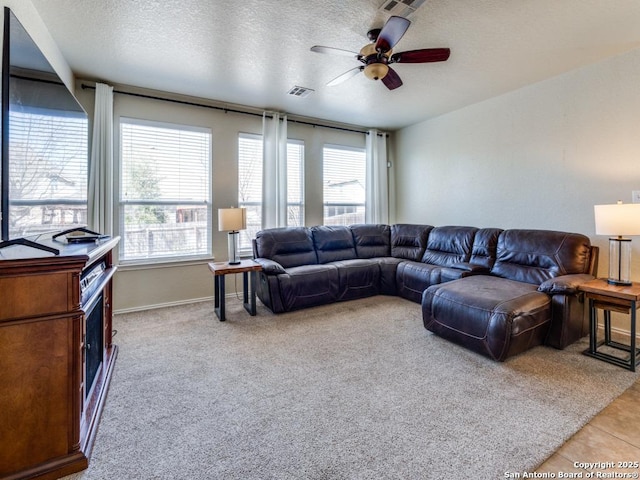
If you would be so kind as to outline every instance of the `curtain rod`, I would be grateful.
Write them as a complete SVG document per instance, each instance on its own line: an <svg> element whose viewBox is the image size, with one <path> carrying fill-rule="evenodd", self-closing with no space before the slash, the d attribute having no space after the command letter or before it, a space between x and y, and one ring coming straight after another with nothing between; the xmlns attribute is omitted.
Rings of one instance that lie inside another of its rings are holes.
<svg viewBox="0 0 640 480"><path fill-rule="evenodd" d="M10 78L15 78L20 80L31 81L41 83L51 84L61 86L65 86L64 82L58 81L39 78L29 77L21 75L15 74L10 74Z"/></svg>
<svg viewBox="0 0 640 480"><path fill-rule="evenodd" d="M186 105L220 110L226 113L230 112L235 113L260 117L263 117L263 114L245 111L229 108L187 101L155 96L151 95L120 91L114 89L114 93L142 98L157 100ZM291 122L316 127L326 128L355 133L359 133L368 135L369 131L364 131L342 127L320 124L298 120L288 119ZM95 87L90 85L82 84L81 89L91 89L95 90ZM378 136L382 136L387 135L382 133L378 133ZM273 117L267 114L268 119Z"/></svg>

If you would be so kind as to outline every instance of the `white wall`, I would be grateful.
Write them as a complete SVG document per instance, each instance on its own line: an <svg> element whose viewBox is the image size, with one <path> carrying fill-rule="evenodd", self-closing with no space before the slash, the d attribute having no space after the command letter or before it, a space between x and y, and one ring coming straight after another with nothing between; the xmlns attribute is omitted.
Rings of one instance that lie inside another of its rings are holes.
<svg viewBox="0 0 640 480"><path fill-rule="evenodd" d="M464 225L483 227L554 229L584 233L601 248L600 275L607 276L608 256L608 239L595 235L593 205L631 201L631 190L640 190L640 49L398 131L395 136L396 214L397 222ZM633 278L640 281L640 238L633 238Z"/></svg>
<svg viewBox="0 0 640 480"><path fill-rule="evenodd" d="M114 108L115 164L118 160L118 120L120 116L207 127L212 130L212 149L213 161L212 176L214 224L213 233L213 255L220 261L227 259L227 233L217 231L217 209L238 204L237 149L239 132L261 134L263 118L205 108L136 97L115 93L114 98ZM114 307L118 312L180 303L213 297L213 278L207 267L206 261L183 264L179 263L134 267L120 267L114 281ZM305 141L305 220L307 225L321 224L323 220L322 151L324 143L331 143L365 148L365 135L318 127L314 127L289 122L287 137ZM94 89L82 89L83 81L77 80L76 96L86 109L90 119L93 117ZM114 89L150 95L180 99L169 94L116 85ZM231 275L227 282L227 292L234 292L237 284ZM238 290L242 289L242 280L240 276L237 280ZM190 98L186 100L198 103L205 101ZM117 205L114 209L117 225Z"/></svg>

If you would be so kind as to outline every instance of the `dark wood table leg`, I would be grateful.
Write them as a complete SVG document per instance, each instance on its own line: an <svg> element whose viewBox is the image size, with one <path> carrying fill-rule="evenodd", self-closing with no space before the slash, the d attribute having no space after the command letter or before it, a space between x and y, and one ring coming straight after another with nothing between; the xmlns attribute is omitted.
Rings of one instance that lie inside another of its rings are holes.
<svg viewBox="0 0 640 480"><path fill-rule="evenodd" d="M611 345L611 311L609 310L604 310L604 327L605 345Z"/></svg>
<svg viewBox="0 0 640 480"><path fill-rule="evenodd" d="M225 321L225 279L224 275L214 275L214 310L220 321Z"/></svg>
<svg viewBox="0 0 640 480"><path fill-rule="evenodd" d="M248 302L248 298L249 294L248 289L248 276L249 272L243 272L243 304L245 305L245 309Z"/></svg>
<svg viewBox="0 0 640 480"><path fill-rule="evenodd" d="M594 305L593 299L589 298L589 310L590 332L590 343L589 352L595 355L597 348L597 311Z"/></svg>
<svg viewBox="0 0 640 480"><path fill-rule="evenodd" d="M257 280L256 282L257 275L255 271L245 272L243 274L243 305L246 311L252 316L256 316L256 292ZM249 280L248 275L250 274L251 280L251 284L249 289Z"/></svg>
<svg viewBox="0 0 640 480"><path fill-rule="evenodd" d="M636 326L636 311L637 305L635 301L631 301L631 321L630 332L631 336L630 341L630 370L635 373L636 370L637 359L636 342Z"/></svg>

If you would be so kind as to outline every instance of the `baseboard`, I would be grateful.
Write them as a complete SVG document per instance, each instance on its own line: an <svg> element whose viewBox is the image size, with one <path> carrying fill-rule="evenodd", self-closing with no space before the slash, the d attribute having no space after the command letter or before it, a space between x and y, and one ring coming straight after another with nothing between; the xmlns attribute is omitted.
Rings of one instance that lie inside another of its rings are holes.
<svg viewBox="0 0 640 480"><path fill-rule="evenodd" d="M210 297L205 297L193 299L189 299L171 302L165 302L157 304L147 305L135 307L114 310L114 314L122 314L131 313L162 308L171 307L203 302L213 302L213 296L208 296Z"/></svg>
<svg viewBox="0 0 640 480"><path fill-rule="evenodd" d="M628 339L630 336L630 330L622 329L624 328L614 327L612 325L611 330L612 334L615 334L627 337ZM599 328L598 337L602 339L604 334L602 325L599 325ZM640 344L640 333L637 333L636 338L637 343Z"/></svg>
<svg viewBox="0 0 640 480"><path fill-rule="evenodd" d="M185 305L194 303L209 302L213 304L214 298L212 296L169 302L165 302L157 304L148 305L114 310L113 314L122 314L138 312L163 308ZM243 291L238 292L232 292L225 295L225 299L238 298L242 300Z"/></svg>

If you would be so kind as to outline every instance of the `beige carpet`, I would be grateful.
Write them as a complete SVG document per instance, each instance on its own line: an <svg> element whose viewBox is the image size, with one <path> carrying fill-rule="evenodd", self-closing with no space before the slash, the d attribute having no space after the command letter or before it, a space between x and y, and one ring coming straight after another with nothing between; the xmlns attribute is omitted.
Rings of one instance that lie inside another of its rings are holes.
<svg viewBox="0 0 640 480"><path fill-rule="evenodd" d="M499 479L507 472L531 471L576 431L637 379L638 375L581 354L587 339L563 351L541 347L499 364L432 335L423 328L419 305L399 298L380 296L275 316L260 306L257 317L250 317L235 299L228 302L228 321L223 323L215 319L211 302L116 316L114 320L120 352L88 471L68 478L87 480L100 479Z"/></svg>

